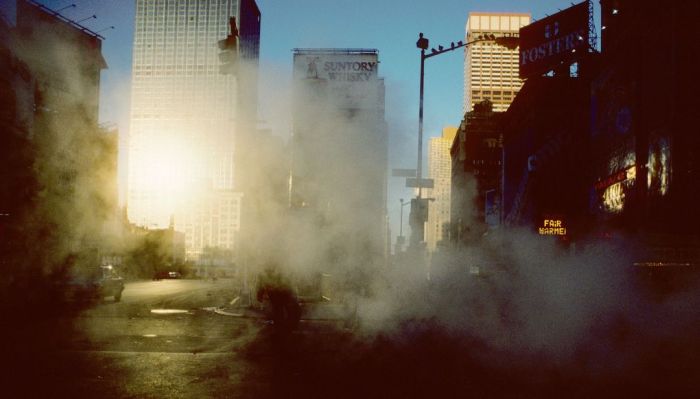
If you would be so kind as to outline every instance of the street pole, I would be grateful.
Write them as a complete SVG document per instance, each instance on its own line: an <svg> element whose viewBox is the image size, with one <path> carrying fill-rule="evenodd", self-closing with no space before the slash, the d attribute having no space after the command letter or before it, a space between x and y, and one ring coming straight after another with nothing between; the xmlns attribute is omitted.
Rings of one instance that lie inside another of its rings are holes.
<svg viewBox="0 0 700 399"><path fill-rule="evenodd" d="M420 77L419 110L418 143L417 160L416 179L418 191L416 199L411 201L411 207L409 221L412 230L411 234L410 247L414 249L420 248L420 244L424 238L424 219L421 205L422 189L423 182L422 179L422 158L423 136L423 114L424 92L424 68L426 56L425 51L429 46L429 40L420 33L416 45L421 50Z"/></svg>
<svg viewBox="0 0 700 399"><path fill-rule="evenodd" d="M460 41L456 43L452 42L449 47L438 46L438 49L432 48L430 54L425 53L429 46L429 41L421 32L415 46L421 50L419 108L418 145L417 174L416 184L418 191L416 199L411 201L411 211L409 220L409 224L412 228L410 244L417 248L424 239L424 224L427 218L427 213L424 211L427 206L422 198L422 189L424 184L422 175L423 121L424 83L424 68L426 59L432 57L480 42L487 41L492 42L510 49L514 49L518 47L519 36L512 34L496 36L492 34L485 34L469 42L464 42Z"/></svg>
<svg viewBox="0 0 700 399"><path fill-rule="evenodd" d="M422 158L423 136L423 113L424 91L424 73L425 53L425 49L421 48L420 80L420 89L419 112L418 142L417 178L419 183L418 186L418 199L420 200L422 193L422 185L420 184L422 177ZM422 39L422 32L419 37Z"/></svg>

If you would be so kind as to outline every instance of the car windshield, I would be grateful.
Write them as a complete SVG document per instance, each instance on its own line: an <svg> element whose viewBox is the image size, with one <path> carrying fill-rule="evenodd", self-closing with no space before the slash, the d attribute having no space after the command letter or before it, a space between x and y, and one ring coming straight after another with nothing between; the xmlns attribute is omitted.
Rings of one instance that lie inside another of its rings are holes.
<svg viewBox="0 0 700 399"><path fill-rule="evenodd" d="M102 274L103 278L111 278L118 277L117 273L114 270L111 266L105 267L104 265L102 268Z"/></svg>

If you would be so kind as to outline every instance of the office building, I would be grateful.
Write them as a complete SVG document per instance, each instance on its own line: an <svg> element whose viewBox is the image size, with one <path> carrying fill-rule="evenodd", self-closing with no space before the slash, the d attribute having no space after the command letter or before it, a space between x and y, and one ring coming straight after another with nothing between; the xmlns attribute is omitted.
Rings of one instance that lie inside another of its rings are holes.
<svg viewBox="0 0 700 399"><path fill-rule="evenodd" d="M387 167L387 130L384 115L384 81L378 75L378 51L373 49L297 49L294 53L294 109L290 198L291 208L304 214L310 231L318 231L319 236L308 240L324 239L323 247L317 254L322 257L334 253L362 254L365 258L358 267L383 263L388 255L386 199ZM326 264L350 262L350 256L345 259L315 259L311 262ZM329 243L321 234L333 236L339 242Z"/></svg>
<svg viewBox="0 0 700 399"><path fill-rule="evenodd" d="M428 159L429 177L434 183L434 187L427 190L427 196L432 199L429 203L429 209L427 225L425 232L427 250L432 253L443 240L447 241L449 234L452 164L450 153L450 148L457 132L457 127L444 127L440 137L432 137L429 141Z"/></svg>
<svg viewBox="0 0 700 399"><path fill-rule="evenodd" d="M522 85L518 69L519 61L517 49L509 49L490 40L485 40L465 47L464 70L464 113L471 111L475 104L485 99L489 99L493 105L493 111L498 112L506 111ZM481 37L494 35L492 37L518 35L520 27L530 24L530 14L516 13L489 13L473 12L469 14L466 26L466 43L477 40Z"/></svg>
<svg viewBox="0 0 700 399"><path fill-rule="evenodd" d="M451 241L461 244L472 244L482 237L489 227L493 227L499 223L499 211L502 134L502 120L504 113L493 112L491 101L483 100L475 106L473 111L467 113L461 123L450 150L452 165L451 220Z"/></svg>
<svg viewBox="0 0 700 399"><path fill-rule="evenodd" d="M185 233L185 246L188 259L196 259L205 247L232 249L240 217L229 213L240 208L241 193L236 181L236 141L242 127L255 120L255 101L249 101L243 110L241 98L255 91L255 73L222 74L218 42L231 34L230 17L235 17L239 34L239 42L235 49L237 64L247 71L256 69L259 45L260 13L253 0L183 0L157 1L137 0L133 55L133 66L127 209L130 222L145 228L166 228L174 221L175 230Z"/></svg>

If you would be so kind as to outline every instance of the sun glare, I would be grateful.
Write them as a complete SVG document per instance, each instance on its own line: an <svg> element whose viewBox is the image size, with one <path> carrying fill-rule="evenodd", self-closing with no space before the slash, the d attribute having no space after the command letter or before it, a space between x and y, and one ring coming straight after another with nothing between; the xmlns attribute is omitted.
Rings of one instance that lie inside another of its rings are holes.
<svg viewBox="0 0 700 399"><path fill-rule="evenodd" d="M197 191L197 182L201 182L204 159L200 156L197 146L186 145L186 141L177 135L168 134L141 138L140 146L142 157L134 160L134 168L132 176L134 186L153 194L152 198L155 202L153 212L170 215L186 211L183 207L189 206L195 198Z"/></svg>

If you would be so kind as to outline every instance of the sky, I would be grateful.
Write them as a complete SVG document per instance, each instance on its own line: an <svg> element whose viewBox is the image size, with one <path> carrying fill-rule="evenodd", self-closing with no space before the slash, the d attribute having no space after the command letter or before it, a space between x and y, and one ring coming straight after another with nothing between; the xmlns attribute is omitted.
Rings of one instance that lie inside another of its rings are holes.
<svg viewBox="0 0 700 399"><path fill-rule="evenodd" d="M413 2L399 0L256 0L262 14L260 49L261 78L259 119L276 134L288 138L291 127L291 116L279 95L281 87L290 86L292 69L292 49L325 47L342 48L378 48L380 61L379 74L385 78L387 122L389 126L390 168L415 168L417 158L418 112L420 53L415 44L420 31L429 39L431 48L463 40L468 12L529 12L534 19L541 19L573 4L567 0L444 0ZM42 4L60 13L105 36L102 51L109 67L101 75L100 123L118 126L120 133L120 147L125 148L129 127L128 123L135 0L37 0ZM439 136L443 126L458 126L463 115L463 50L455 50L427 60L425 70L424 121L424 145L431 136ZM399 198L411 198L412 192L404 187L403 179L390 177L388 206L393 238L399 230ZM15 0L0 0L0 9L7 18L13 20ZM124 186L126 158L120 155L120 185Z"/></svg>

